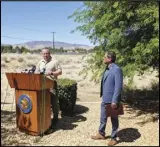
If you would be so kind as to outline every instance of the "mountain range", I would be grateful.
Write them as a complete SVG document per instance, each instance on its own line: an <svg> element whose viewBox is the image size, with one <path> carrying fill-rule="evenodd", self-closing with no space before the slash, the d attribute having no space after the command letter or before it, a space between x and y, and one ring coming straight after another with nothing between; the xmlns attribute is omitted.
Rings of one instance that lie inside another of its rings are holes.
<svg viewBox="0 0 160 147"><path fill-rule="evenodd" d="M51 41L32 41L28 42L19 44L9 44L13 46L13 48L17 46L22 47L22 46L31 50L40 49L44 48L45 47L53 47L53 42ZM94 48L92 47L94 46L90 46L82 44L74 44L63 42L55 41L54 44L55 48L60 48L62 47L64 49L70 49L81 48L89 50ZM5 44L0 44L3 45L7 45Z"/></svg>

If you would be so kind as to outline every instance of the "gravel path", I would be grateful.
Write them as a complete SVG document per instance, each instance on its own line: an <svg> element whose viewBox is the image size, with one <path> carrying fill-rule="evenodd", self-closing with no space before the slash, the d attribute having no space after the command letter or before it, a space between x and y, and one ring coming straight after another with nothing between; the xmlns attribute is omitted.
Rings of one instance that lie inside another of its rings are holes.
<svg viewBox="0 0 160 147"><path fill-rule="evenodd" d="M16 128L15 113L15 102L14 89L7 89L8 83L4 72L15 72L20 71L28 66L33 63L37 63L41 57L37 55L32 56L28 55L4 54L2 55L1 74L1 86L2 84L1 93L1 145L7 145L22 146L22 145L51 146L107 146L107 142L109 141L109 136L111 132L111 122L108 118L108 123L106 129L106 140L102 140L96 141L91 139L90 136L96 134L99 126L100 108L100 97L99 99L100 86L92 82L88 79L84 79L83 76L79 76L79 72L86 63L84 59L81 58L84 56L74 56L58 55L56 56L61 62L63 70L62 78L67 78L76 79L78 83L78 89L77 94L78 100L75 109L75 113L73 117L68 117L66 116L62 118L59 115L59 122L57 126L57 130L51 134L42 137L36 136L31 136L21 132ZM125 108L125 115L121 116L119 120L120 121L119 132L119 142L116 146L159 146L159 122L154 119L157 114L140 114L136 111L131 108ZM155 77L155 75L148 75L147 78L143 77L139 80L136 76L136 85L140 86L149 85L148 79ZM21 63L19 59L22 59Z"/></svg>
<svg viewBox="0 0 160 147"><path fill-rule="evenodd" d="M59 122L57 126L57 130L51 134L42 137L36 136L30 136L18 131L15 124L15 112L12 113L13 118L9 121L3 119L3 122L1 124L2 133L1 138L2 145L27 145L48 146L46 145L53 146L106 146L110 138L109 138L111 131L111 122L109 117L108 122L106 129L106 140L93 140L89 137L96 133L99 126L100 104L100 102L77 102L75 109L75 113L73 117L64 116L62 119L59 115ZM119 138L119 142L116 146L159 146L159 122L152 122L148 121L149 115L141 115L137 116L138 112L129 107L125 109L125 115L121 116L120 117ZM2 111L0 116L3 117ZM7 116L7 113L4 115Z"/></svg>

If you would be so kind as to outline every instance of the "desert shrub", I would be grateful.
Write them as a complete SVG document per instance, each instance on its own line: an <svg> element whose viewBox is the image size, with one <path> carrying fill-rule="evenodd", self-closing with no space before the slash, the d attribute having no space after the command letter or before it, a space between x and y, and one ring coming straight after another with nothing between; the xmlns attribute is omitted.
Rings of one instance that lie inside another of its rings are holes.
<svg viewBox="0 0 160 147"><path fill-rule="evenodd" d="M122 94L126 101L133 101L143 98L141 99L145 98L145 100L155 100L155 101L159 100L159 81L152 81L150 85L150 87L146 87L141 89L139 89L135 87L133 87L129 85L125 85L123 91L123 93Z"/></svg>
<svg viewBox="0 0 160 147"><path fill-rule="evenodd" d="M6 56L2 56L1 61L4 61L6 63L10 62L10 59Z"/></svg>
<svg viewBox="0 0 160 147"><path fill-rule="evenodd" d="M7 57L3 55L1 55L1 61L5 61L5 60Z"/></svg>
<svg viewBox="0 0 160 147"><path fill-rule="evenodd" d="M35 65L34 62L35 61L28 60L27 62L27 66L30 67L34 65Z"/></svg>
<svg viewBox="0 0 160 147"><path fill-rule="evenodd" d="M4 67L2 68L6 67L6 65L5 61L1 61L1 67Z"/></svg>
<svg viewBox="0 0 160 147"><path fill-rule="evenodd" d="M11 57L10 55L10 60L16 60L16 57L12 55Z"/></svg>
<svg viewBox="0 0 160 147"><path fill-rule="evenodd" d="M77 96L77 84L75 80L67 79L58 79L57 86L57 93L59 101L59 105L61 112L62 110L62 115L67 115L72 116L73 114L74 107L76 102Z"/></svg>
<svg viewBox="0 0 160 147"><path fill-rule="evenodd" d="M18 62L23 62L25 60L21 57L19 57L18 60Z"/></svg>
<svg viewBox="0 0 160 147"><path fill-rule="evenodd" d="M124 88L122 95L122 101L126 102L131 105L135 108L143 111L152 113L159 112L159 81L152 81L151 85L149 86L151 87L147 87L140 89L131 87L127 85Z"/></svg>

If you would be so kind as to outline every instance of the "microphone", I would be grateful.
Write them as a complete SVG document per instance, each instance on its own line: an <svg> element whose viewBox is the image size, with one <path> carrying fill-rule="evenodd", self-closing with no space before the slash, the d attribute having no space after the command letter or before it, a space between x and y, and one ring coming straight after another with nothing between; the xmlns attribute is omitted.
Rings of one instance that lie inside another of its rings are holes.
<svg viewBox="0 0 160 147"><path fill-rule="evenodd" d="M25 69L20 72L22 73L27 73L28 69Z"/></svg>
<svg viewBox="0 0 160 147"><path fill-rule="evenodd" d="M34 64L31 69L25 69L20 72L22 73L34 73L36 69L36 66Z"/></svg>
<svg viewBox="0 0 160 147"><path fill-rule="evenodd" d="M45 74L45 69L44 67L40 73L41 74Z"/></svg>
<svg viewBox="0 0 160 147"><path fill-rule="evenodd" d="M30 68L29 73L34 73L36 69L36 66L34 64L31 69Z"/></svg>

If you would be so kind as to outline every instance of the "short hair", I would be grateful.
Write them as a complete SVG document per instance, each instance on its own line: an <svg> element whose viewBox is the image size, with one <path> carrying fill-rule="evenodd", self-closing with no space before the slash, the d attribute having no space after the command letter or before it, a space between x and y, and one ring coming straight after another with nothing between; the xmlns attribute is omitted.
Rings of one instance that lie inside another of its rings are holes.
<svg viewBox="0 0 160 147"><path fill-rule="evenodd" d="M46 48L42 48L41 52L42 51L43 53L43 50L48 50L50 54L50 49Z"/></svg>
<svg viewBox="0 0 160 147"><path fill-rule="evenodd" d="M111 57L111 61L114 62L116 61L116 53L113 51L109 51L108 50L107 55L110 59Z"/></svg>

